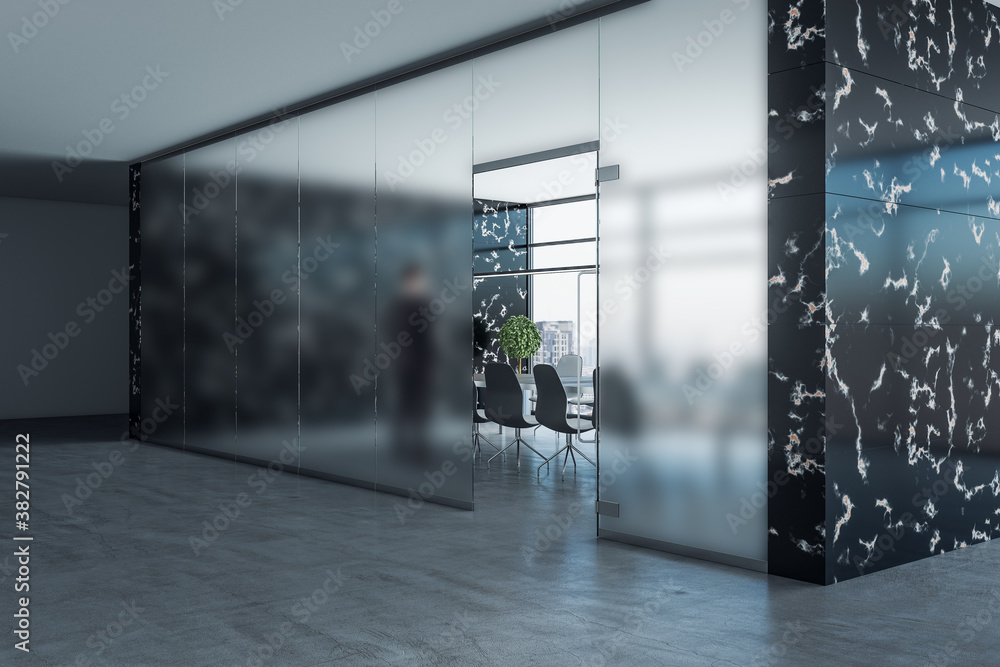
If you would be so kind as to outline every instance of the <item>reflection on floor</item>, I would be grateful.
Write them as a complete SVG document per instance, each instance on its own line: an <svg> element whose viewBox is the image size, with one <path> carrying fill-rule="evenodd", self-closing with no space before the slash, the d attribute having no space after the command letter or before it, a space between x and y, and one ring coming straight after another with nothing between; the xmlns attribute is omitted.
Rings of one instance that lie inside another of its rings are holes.
<svg viewBox="0 0 1000 667"><path fill-rule="evenodd" d="M407 514L400 498L291 474L269 475L255 467L150 445L131 446L118 441L124 418L0 424L0 438L9 443L14 431L32 431L31 655L17 655L18 664L183 665L654 665L995 664L995 620L1000 608L1000 545L987 544L825 588L595 539L594 469L584 463L562 482L556 470L535 480L535 456L523 451L520 475L511 455L501 466L477 465L475 513L429 505ZM13 555L0 558L6 610L12 610ZM554 434L540 431L534 441L542 452L555 452ZM11 642L1 649L0 663L13 664Z"/></svg>

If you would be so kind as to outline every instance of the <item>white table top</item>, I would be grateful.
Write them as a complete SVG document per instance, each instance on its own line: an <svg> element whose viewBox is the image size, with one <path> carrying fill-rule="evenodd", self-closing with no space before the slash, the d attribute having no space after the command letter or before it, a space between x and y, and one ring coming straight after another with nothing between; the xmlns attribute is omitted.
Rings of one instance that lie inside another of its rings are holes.
<svg viewBox="0 0 1000 667"><path fill-rule="evenodd" d="M593 379L591 374L585 374L581 377L573 376L560 376L560 379L564 385L571 386L579 386L585 388L591 388L593 385ZM534 387L535 383L533 375L529 374L516 374L519 384L523 387ZM474 374L474 382L477 387L485 387L485 374Z"/></svg>

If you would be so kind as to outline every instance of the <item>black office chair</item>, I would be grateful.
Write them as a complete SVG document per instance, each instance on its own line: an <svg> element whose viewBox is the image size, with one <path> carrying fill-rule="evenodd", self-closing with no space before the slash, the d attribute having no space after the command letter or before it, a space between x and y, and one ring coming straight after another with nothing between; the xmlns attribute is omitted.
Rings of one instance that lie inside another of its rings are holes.
<svg viewBox="0 0 1000 667"><path fill-rule="evenodd" d="M501 455L510 447L516 445L518 467L520 467L519 451L521 443L541 458L546 458L520 437L521 428L534 428L538 423L532 416L523 414L524 397L523 392L514 370L509 365L498 363L488 363L485 368L486 393L485 398L485 414L492 422L515 429L515 439L487 461L488 468L492 460Z"/></svg>
<svg viewBox="0 0 1000 667"><path fill-rule="evenodd" d="M592 421L595 431L599 430L599 368L594 368L592 378L593 395L588 398L583 396L576 398L568 395L569 403L573 405L591 407L591 416L588 418ZM592 443L596 442L596 433L595 438L590 441L578 435L578 441L583 442Z"/></svg>
<svg viewBox="0 0 1000 667"><path fill-rule="evenodd" d="M576 461L574 452L579 454L596 468L596 464L572 444L572 435L594 430L593 420L587 418L568 414L569 404L566 391L555 368L550 365L543 364L534 366L534 375L538 399L535 415L540 424L554 431L566 434L566 446L559 450L538 467L536 474L540 474L540 468L559 456L562 452L566 452L562 473L563 477L569 458L572 456L576 469Z"/></svg>
<svg viewBox="0 0 1000 667"><path fill-rule="evenodd" d="M473 419L474 429L473 434L474 454L478 452L481 460L482 454L480 440L484 441L491 445L497 452L502 450L480 433L480 425L493 422L486 416L485 409L485 404L483 400L483 396L485 392L483 388L474 385L474 404Z"/></svg>

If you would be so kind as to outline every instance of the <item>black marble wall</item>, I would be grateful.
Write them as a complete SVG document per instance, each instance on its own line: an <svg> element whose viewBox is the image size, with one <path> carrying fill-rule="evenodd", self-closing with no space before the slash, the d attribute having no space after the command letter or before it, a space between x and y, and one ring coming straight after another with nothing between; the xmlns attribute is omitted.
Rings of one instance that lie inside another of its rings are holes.
<svg viewBox="0 0 1000 667"><path fill-rule="evenodd" d="M138 436L141 432L141 273L140 201L141 203L141 162L130 166L129 173L130 200L129 207L129 312L130 316L129 347L130 396L129 401L129 431L132 436Z"/></svg>
<svg viewBox="0 0 1000 667"><path fill-rule="evenodd" d="M1000 77L1000 10L982 1L854 2L770 2L769 287L772 297L769 421L771 481L769 567L774 574L828 584L993 538L1000 533L999 369L992 348L1000 345L1000 203L1000 87L989 76Z"/></svg>
<svg viewBox="0 0 1000 667"><path fill-rule="evenodd" d="M482 373L486 362L503 361L497 336L501 326L511 316L528 314L528 276L481 276L485 274L527 270L528 217L527 206L475 200L473 232L473 271L478 277L474 279L474 317L482 319L489 336L489 344L482 362L474 371Z"/></svg>

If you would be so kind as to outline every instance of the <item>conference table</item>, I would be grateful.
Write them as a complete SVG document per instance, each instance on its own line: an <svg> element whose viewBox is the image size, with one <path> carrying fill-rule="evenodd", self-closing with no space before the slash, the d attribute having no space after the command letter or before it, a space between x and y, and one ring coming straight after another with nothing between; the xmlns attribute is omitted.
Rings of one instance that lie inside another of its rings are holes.
<svg viewBox="0 0 1000 667"><path fill-rule="evenodd" d="M559 376L564 386L572 388L579 387L583 389L593 389L593 378L591 374L585 374L582 376ZM531 374L515 374L522 389L534 390L535 384L534 376ZM474 382L477 387L486 387L485 374L474 374L473 378Z"/></svg>
<svg viewBox="0 0 1000 667"><path fill-rule="evenodd" d="M593 395L593 375L588 373L581 376L567 376L559 375L560 379L564 386L571 389L579 387L579 393L584 395L589 394ZM535 382L533 374L515 374L523 391L524 399L523 407L525 414L531 414L530 397L535 392ZM477 387L486 388L485 375L480 373L473 376L474 382Z"/></svg>

